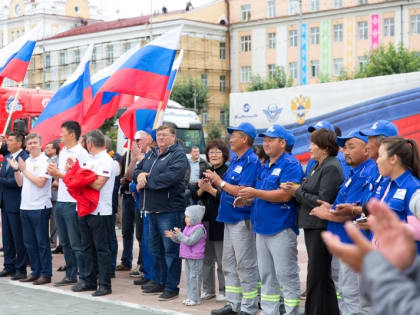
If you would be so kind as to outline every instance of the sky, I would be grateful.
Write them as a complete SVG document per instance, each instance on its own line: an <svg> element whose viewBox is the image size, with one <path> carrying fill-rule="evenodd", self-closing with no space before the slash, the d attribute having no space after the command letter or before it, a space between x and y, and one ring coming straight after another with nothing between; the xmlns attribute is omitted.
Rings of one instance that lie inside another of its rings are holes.
<svg viewBox="0 0 420 315"><path fill-rule="evenodd" d="M107 9L110 15L110 19L123 18L143 15L147 15L151 13L151 5L153 12L162 10L163 4L170 11L185 9L186 3L190 0L116 0L105 0ZM212 0L191 0L193 7L198 7L202 5L214 1Z"/></svg>

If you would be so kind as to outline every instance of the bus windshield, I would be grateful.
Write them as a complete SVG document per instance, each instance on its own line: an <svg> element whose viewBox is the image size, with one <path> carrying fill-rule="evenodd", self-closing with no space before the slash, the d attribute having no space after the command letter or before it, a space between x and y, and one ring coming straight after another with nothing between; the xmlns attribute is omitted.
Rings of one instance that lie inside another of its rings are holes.
<svg viewBox="0 0 420 315"><path fill-rule="evenodd" d="M182 129L176 128L176 134L178 139L182 140L183 144L184 144L185 152L188 153L191 151L191 146L196 146L200 148L200 152L203 153L205 152L205 146L204 135L202 129Z"/></svg>

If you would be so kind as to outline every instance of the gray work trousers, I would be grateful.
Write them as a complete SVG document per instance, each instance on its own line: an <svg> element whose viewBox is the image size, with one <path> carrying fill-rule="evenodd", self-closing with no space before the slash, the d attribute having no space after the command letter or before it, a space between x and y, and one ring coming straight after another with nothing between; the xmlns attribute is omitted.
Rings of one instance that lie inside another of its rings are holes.
<svg viewBox="0 0 420 315"><path fill-rule="evenodd" d="M187 298L192 301L196 302L200 301L202 277L203 263L203 259L184 259L185 263L185 271L187 290Z"/></svg>
<svg viewBox="0 0 420 315"><path fill-rule="evenodd" d="M217 274L219 286L219 293L224 294L225 292L225 281L223 273L222 265L223 247L223 241L209 241L207 238L206 242L205 257L203 263L203 291L214 295L216 291L215 286L215 264L217 264Z"/></svg>
<svg viewBox="0 0 420 315"><path fill-rule="evenodd" d="M339 306L341 314L352 315L366 315L370 313L368 308L362 305L361 301L360 290L360 276L351 269L344 263L340 260L339 279L339 287L341 294L341 303L339 303Z"/></svg>
<svg viewBox="0 0 420 315"><path fill-rule="evenodd" d="M339 287L339 275L340 265L340 261L337 257L333 256L332 255L331 268L331 275L335 285L337 301L339 306L340 314L343 314L342 311L344 307L343 304L341 290Z"/></svg>
<svg viewBox="0 0 420 315"><path fill-rule="evenodd" d="M257 234L256 239L258 263L258 267L262 284L261 291L261 304L262 310L261 314L266 315L275 315L279 314L281 285L285 304L286 314L298 315L300 302L300 287L299 270L297 258L297 234L290 228L273 235L265 235Z"/></svg>
<svg viewBox="0 0 420 315"><path fill-rule="evenodd" d="M249 220L244 220L234 224L225 223L224 233L223 254L222 263L226 286L225 285L226 297L233 311L237 312L242 311L251 314L256 314L258 307L258 292L257 288L258 276L257 257L255 243L255 235L253 234L251 224Z"/></svg>

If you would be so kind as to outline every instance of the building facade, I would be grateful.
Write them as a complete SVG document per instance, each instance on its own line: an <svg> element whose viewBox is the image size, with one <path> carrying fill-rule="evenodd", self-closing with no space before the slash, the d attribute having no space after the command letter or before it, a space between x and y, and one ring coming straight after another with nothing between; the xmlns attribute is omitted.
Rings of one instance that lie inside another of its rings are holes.
<svg viewBox="0 0 420 315"><path fill-rule="evenodd" d="M366 62L368 53L379 46L391 43L397 45L401 44L411 51L420 51L420 1L366 0L302 0L302 35L299 39L299 29L300 0L230 0L231 74L231 92L245 91L252 75L258 74L265 78L270 76L276 65L284 67L288 75L294 79L294 83L297 84L299 59L298 54L299 41L301 39L301 84L318 83L323 80L333 80L345 73L354 73Z"/></svg>
<svg viewBox="0 0 420 315"><path fill-rule="evenodd" d="M180 24L184 25L179 49L184 49L184 56L177 79L178 82L189 77L198 80L208 88L209 102L208 108L203 112L204 123L215 121L226 120L228 110L224 110L227 103L230 89L229 41L226 14L226 3L222 0L216 0L200 8L157 14L110 21L99 21L89 22L85 25L74 25L66 30L45 36L45 39L38 41L25 78L24 86L32 88L37 87L52 90L57 90L77 67L89 44L94 43L94 48L91 65L91 76L112 63L125 52L136 45L144 46L152 38L156 38ZM15 85L12 81L3 84Z"/></svg>

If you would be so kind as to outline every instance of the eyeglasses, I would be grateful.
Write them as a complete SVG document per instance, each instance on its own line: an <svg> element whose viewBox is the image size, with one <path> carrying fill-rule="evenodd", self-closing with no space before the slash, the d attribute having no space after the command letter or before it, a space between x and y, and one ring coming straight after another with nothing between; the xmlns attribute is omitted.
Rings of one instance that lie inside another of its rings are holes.
<svg viewBox="0 0 420 315"><path fill-rule="evenodd" d="M211 155L217 155L222 154L222 151L209 151L208 154Z"/></svg>

